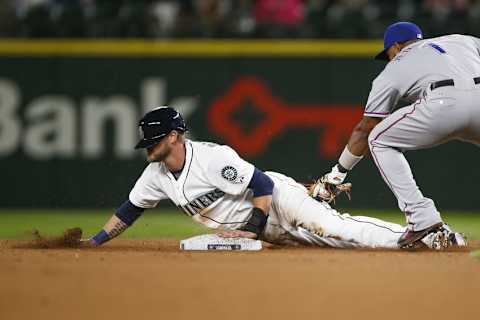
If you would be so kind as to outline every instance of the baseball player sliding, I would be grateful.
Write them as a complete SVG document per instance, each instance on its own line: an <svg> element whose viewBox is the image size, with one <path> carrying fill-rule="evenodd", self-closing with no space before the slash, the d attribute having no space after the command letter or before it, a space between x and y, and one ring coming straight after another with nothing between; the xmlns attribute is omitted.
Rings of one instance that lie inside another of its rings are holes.
<svg viewBox="0 0 480 320"><path fill-rule="evenodd" d="M336 164L329 173L325 175L322 181L334 185L342 183L348 173L362 158L369 149L376 164L383 178L398 200L398 204L408 223L408 228L398 240L399 247L408 247L424 237L430 232L438 230L443 226L442 219L433 201L422 194L415 181L408 163L403 155L403 151L430 148L454 139L480 144L480 39L462 35L451 35L423 40L422 32L418 26L409 22L399 22L391 25L386 29L384 36L384 50L375 58L389 61L384 69L373 82L366 106L363 118L354 129L348 143ZM394 112L394 109L401 99L411 104Z"/></svg>
<svg viewBox="0 0 480 320"><path fill-rule="evenodd" d="M205 142L196 142L184 138L187 128L181 115L171 107L161 107L148 112L141 120L139 124L143 137L135 148L145 148L149 163L129 194L129 199L122 204L100 232L88 240L87 245L98 246L117 236L135 222L145 209L156 207L159 202L168 198L189 216L208 227L220 230L218 235L228 238L238 237L263 240L275 244L313 244L321 246L344 247L398 248L398 240L405 231L405 227L373 218L341 214L329 206L327 202L317 200L310 196L306 188L285 175L273 172L263 172L242 158L231 147ZM465 245L465 241L460 235L449 230L430 234L422 240L430 248L442 248L453 245ZM320 185L316 184L316 192Z"/></svg>

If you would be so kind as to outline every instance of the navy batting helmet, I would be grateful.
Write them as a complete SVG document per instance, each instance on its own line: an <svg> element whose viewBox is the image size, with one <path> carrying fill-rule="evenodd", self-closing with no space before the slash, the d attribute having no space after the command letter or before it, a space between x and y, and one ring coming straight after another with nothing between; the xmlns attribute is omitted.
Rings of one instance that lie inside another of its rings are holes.
<svg viewBox="0 0 480 320"><path fill-rule="evenodd" d="M143 137L136 145L134 149L147 148L156 144L173 130L177 130L181 132L186 132L187 128L183 119L179 112L172 108L167 106L163 106L154 109L145 114L143 118L139 122L139 127Z"/></svg>

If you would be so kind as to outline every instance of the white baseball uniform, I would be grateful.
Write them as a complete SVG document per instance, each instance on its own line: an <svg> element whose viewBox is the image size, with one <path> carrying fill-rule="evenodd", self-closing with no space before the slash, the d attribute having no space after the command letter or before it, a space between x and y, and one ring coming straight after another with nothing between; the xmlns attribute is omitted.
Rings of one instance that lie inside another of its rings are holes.
<svg viewBox="0 0 480 320"><path fill-rule="evenodd" d="M214 229L238 229L244 226L249 218L253 207L252 201L253 193L248 187L254 171L254 166L243 159L230 147L211 143L186 140L186 158L185 165L178 179L160 162L148 165L130 193L129 200L136 206L143 208L154 208L160 200L169 199L197 222ZM306 243L324 246L347 247L397 248L397 242L406 227L369 217L356 217L339 213L327 204L317 201L309 196L306 188L292 179L279 173L265 172L275 183L272 198L272 202L266 227L261 239L276 244L293 244Z"/></svg>
<svg viewBox="0 0 480 320"><path fill-rule="evenodd" d="M403 155L403 151L429 148L454 139L480 144L480 39L461 35L450 35L416 42L403 48L378 76L373 82L364 115L370 117L386 118L376 126L369 135L369 146L374 160L385 181L397 198L400 209L406 214L407 220L414 230L422 230L441 221L441 217L432 200L423 196L416 183L408 163ZM413 104L393 112L400 99ZM434 84L445 79L448 84L434 88Z"/></svg>

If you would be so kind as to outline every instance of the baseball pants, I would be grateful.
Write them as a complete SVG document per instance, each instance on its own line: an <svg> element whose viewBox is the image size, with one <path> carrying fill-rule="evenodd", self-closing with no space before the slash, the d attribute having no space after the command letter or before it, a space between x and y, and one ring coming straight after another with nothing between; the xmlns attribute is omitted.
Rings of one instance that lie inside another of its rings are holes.
<svg viewBox="0 0 480 320"><path fill-rule="evenodd" d="M369 248L398 248L397 242L399 238L406 229L400 225L383 221L379 219L362 216L351 216L347 214L341 214L324 202L320 202L309 196L306 188L292 179L278 173L266 172L275 182L272 204L267 225L262 240L278 244L306 244L344 248L358 247Z"/></svg>
<svg viewBox="0 0 480 320"><path fill-rule="evenodd" d="M405 214L410 228L415 231L424 229L442 221L441 217L433 201L423 195L415 181L410 167L402 151L423 149L430 148L454 139L461 140L480 145L480 85L460 89L453 86L448 86L426 91L424 97L411 105L396 111L379 123L372 131L369 136L369 146L373 159L383 178L398 200L398 206Z"/></svg>

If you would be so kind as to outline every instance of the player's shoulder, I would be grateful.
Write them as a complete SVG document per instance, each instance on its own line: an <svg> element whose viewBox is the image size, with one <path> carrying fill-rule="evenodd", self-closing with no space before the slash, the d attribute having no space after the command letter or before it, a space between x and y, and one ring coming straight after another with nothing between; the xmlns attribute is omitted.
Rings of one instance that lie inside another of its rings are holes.
<svg viewBox="0 0 480 320"><path fill-rule="evenodd" d="M151 163L150 163L145 167L143 171L142 176L146 176L144 177L149 178L159 175L166 174L166 170L163 163L161 162L153 162Z"/></svg>
<svg viewBox="0 0 480 320"><path fill-rule="evenodd" d="M378 83L387 82L391 82L401 78L402 75L408 74L411 67L412 62L417 59L415 54L422 45L424 40L420 40L413 43L409 45L404 48L390 61L386 64L383 70L377 77L375 80Z"/></svg>
<svg viewBox="0 0 480 320"><path fill-rule="evenodd" d="M389 87L395 84L399 76L399 74L402 70L402 68L398 67L397 63L391 63L394 61L392 61L388 63L387 64L384 68L376 77L373 81L373 86L378 88Z"/></svg>
<svg viewBox="0 0 480 320"><path fill-rule="evenodd" d="M189 140L188 143L190 143L193 149L199 153L212 157L215 157L223 153L232 153L236 154L236 151L231 147L227 145L223 145L212 142L204 141L193 141Z"/></svg>
<svg viewBox="0 0 480 320"><path fill-rule="evenodd" d="M426 40L420 40L412 43L403 48L387 65L386 68L392 69L396 71L404 70L406 64L408 64L417 59L417 55L419 51L424 45Z"/></svg>
<svg viewBox="0 0 480 320"><path fill-rule="evenodd" d="M434 42L453 41L451 40L458 41L464 41L469 39L473 37L472 36L460 34L448 34L450 35L445 35L433 38L429 38L424 40L424 41L427 45L430 42Z"/></svg>
<svg viewBox="0 0 480 320"><path fill-rule="evenodd" d="M430 39L430 44L438 44L441 46L445 46L447 49L452 48L455 50L461 50L466 48L470 49L474 47L477 48L480 43L480 39L470 35L456 34L448 35Z"/></svg>

